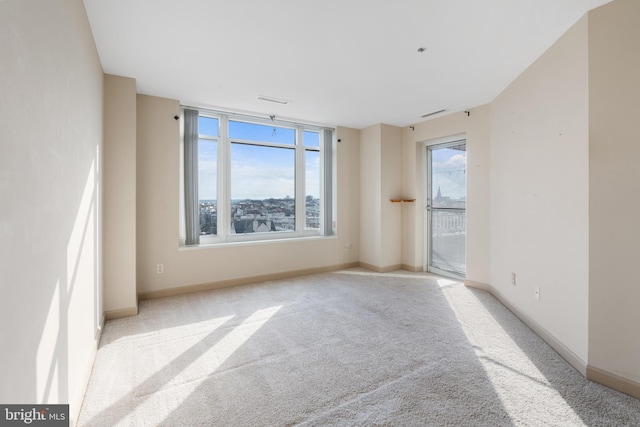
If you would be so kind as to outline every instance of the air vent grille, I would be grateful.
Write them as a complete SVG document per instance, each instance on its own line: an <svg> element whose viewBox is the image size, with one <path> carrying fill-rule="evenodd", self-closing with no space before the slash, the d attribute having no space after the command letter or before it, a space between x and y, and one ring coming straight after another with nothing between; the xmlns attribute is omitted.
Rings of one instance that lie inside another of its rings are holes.
<svg viewBox="0 0 640 427"><path fill-rule="evenodd" d="M425 118L431 116L442 113L443 112L448 111L445 109L444 109L437 111L433 112L420 116L421 118Z"/></svg>

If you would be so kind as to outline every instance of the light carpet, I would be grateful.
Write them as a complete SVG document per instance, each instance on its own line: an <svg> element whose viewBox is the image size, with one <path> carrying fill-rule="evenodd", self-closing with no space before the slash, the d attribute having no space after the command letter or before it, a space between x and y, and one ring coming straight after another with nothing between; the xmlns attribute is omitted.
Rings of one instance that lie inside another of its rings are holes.
<svg viewBox="0 0 640 427"><path fill-rule="evenodd" d="M344 426L640 426L640 400L586 380L490 294L467 288L461 283L422 273L398 272L378 274L360 268L140 302L140 315L106 323L79 419L80 426Z"/></svg>

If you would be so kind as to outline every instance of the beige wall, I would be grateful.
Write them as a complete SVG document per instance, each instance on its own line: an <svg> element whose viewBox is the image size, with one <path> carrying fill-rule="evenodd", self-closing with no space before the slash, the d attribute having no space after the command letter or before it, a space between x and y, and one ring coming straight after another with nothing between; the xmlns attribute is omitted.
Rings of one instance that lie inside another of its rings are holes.
<svg viewBox="0 0 640 427"><path fill-rule="evenodd" d="M590 254L589 325L589 365L636 382L636 396L640 397L640 285L637 266L640 249L640 169L638 165L640 157L640 57L639 53L640 30L640 3L636 0L617 0L591 12L589 16L589 89L590 120L589 205Z"/></svg>
<svg viewBox="0 0 640 427"><path fill-rule="evenodd" d="M518 78L491 105L491 283L505 298L558 339L586 365L588 341L588 232L588 129L588 57L587 40L588 22L586 16L578 22ZM540 287L540 300L534 298L534 287ZM516 272L517 285L511 285L511 272Z"/></svg>
<svg viewBox="0 0 640 427"><path fill-rule="evenodd" d="M102 311L101 266L101 163L103 74L82 1L78 0L0 1L0 189L3 200L0 207L0 339L3 349L0 353L1 378L0 385L0 403L71 403L71 414L78 411L93 358Z"/></svg>
<svg viewBox="0 0 640 427"><path fill-rule="evenodd" d="M402 190L402 128L382 124L381 129L381 184L380 188L381 194L381 204L379 208L381 215L381 222L379 227L381 234L381 265L384 269L397 268L402 264L402 214L403 204L391 203L389 199L403 197Z"/></svg>
<svg viewBox="0 0 640 427"><path fill-rule="evenodd" d="M382 271L386 271L399 268L401 264L402 220L402 205L389 202L392 198L396 199L402 197L402 177L401 173L402 159L401 129L390 125L378 124L360 131L360 209L361 214L360 223L360 262L367 267Z"/></svg>
<svg viewBox="0 0 640 427"><path fill-rule="evenodd" d="M381 129L380 125L376 125L360 130L360 150L359 154L360 166L360 206L361 218L359 222L360 236L360 261L368 265L381 267L381 208Z"/></svg>
<svg viewBox="0 0 640 427"><path fill-rule="evenodd" d="M489 250L489 120L490 109L488 105L471 109L469 116L461 112L430 120L414 125L414 130L408 127L403 129L402 139L403 143L402 178L403 195L408 198L416 198L416 203L403 206L402 235L402 264L421 270L424 266L425 232L424 228L425 200L425 181L426 154L425 145L451 136L464 136L467 140L467 240L466 244L467 280L486 284L490 283L489 270L490 263Z"/></svg>
<svg viewBox="0 0 640 427"><path fill-rule="evenodd" d="M138 291L146 295L150 292L186 286L212 283L227 284L234 281L284 274L288 272L309 271L357 263L359 231L354 228L359 210L359 168L358 131L342 128L338 128L337 137L343 141L337 144L337 237L229 244L195 248L180 248L178 244L179 208L179 123L172 117L179 113L179 101L139 95L137 105L137 132L138 138L137 167L137 265ZM156 274L156 266L164 263L164 274Z"/></svg>
<svg viewBox="0 0 640 427"><path fill-rule="evenodd" d="M418 199L414 210L403 212L403 265L421 265L423 253L424 167L423 142L465 133L468 147L467 280L487 286L543 336L575 366L589 377L635 396L640 396L640 342L638 338L640 287L635 284L634 256L640 253L640 203L635 195L640 193L640 177L636 164L640 154L640 86L637 79L640 71L637 43L640 38L640 3L633 0L615 0L582 18L487 107L471 109L470 118L460 113L431 120L403 129L403 195ZM511 272L517 274L517 286L511 285ZM540 288L540 301L534 298L536 286Z"/></svg>
<svg viewBox="0 0 640 427"><path fill-rule="evenodd" d="M108 314L133 314L137 313L136 275L136 84L134 79L110 75L104 75L104 135L103 154L104 162L103 179L104 195L103 224L104 236L103 251L104 309Z"/></svg>
<svg viewBox="0 0 640 427"><path fill-rule="evenodd" d="M175 100L137 95L137 155L136 159L137 171L137 288L138 292L148 290L182 285L182 280L188 283L193 272L185 270L180 261L178 250L179 162L179 122L172 117L179 114L179 102ZM161 275L156 274L156 264L164 264L165 273Z"/></svg>
<svg viewBox="0 0 640 427"><path fill-rule="evenodd" d="M337 199L337 213L338 217L337 230L338 236L345 246L339 248L343 255L343 263L354 263L359 261L361 248L360 243L360 229L359 224L361 212L360 207L361 189L360 182L360 130L338 126L337 131L338 142L336 155L337 165L336 175Z"/></svg>

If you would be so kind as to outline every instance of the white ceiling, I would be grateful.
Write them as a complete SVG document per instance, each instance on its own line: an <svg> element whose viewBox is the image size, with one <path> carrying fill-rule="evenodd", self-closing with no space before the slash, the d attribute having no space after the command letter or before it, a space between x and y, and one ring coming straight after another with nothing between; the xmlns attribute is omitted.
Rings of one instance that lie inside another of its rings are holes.
<svg viewBox="0 0 640 427"><path fill-rule="evenodd" d="M361 128L378 123L406 126L423 120L419 116L443 109L450 113L490 102L586 12L611 0L269 0L84 0L104 72L136 78L139 93L178 99L187 105L257 113L326 124ZM291 104L281 105L255 99L260 95L289 100ZM421 47L426 47L424 54L416 51Z"/></svg>

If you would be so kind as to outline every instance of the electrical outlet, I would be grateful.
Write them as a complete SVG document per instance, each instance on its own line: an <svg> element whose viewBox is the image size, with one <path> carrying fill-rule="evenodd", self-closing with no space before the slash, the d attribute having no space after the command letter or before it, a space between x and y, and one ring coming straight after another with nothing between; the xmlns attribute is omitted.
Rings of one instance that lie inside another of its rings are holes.
<svg viewBox="0 0 640 427"><path fill-rule="evenodd" d="M535 299L539 301L540 299L540 290L539 286L536 286L534 292L535 292L534 295Z"/></svg>
<svg viewBox="0 0 640 427"><path fill-rule="evenodd" d="M156 267L157 274L163 274L164 272L164 265L162 264L157 264L157 269Z"/></svg>
<svg viewBox="0 0 640 427"><path fill-rule="evenodd" d="M513 272L511 274L511 281L512 285L516 286L516 274L517 273Z"/></svg>

